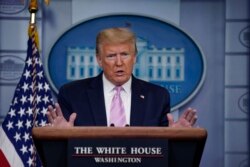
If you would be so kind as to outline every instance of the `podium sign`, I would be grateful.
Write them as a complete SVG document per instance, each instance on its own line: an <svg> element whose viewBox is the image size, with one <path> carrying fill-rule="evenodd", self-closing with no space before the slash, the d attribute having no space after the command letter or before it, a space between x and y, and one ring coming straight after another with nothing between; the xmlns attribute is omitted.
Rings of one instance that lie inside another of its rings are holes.
<svg viewBox="0 0 250 167"><path fill-rule="evenodd" d="M168 161L168 141L165 139L155 139L139 138L141 139L133 138L126 139L122 138L116 139L94 139L90 140L74 139L70 139L68 142L68 166L80 166L83 164L89 167L102 166L112 167L117 166L124 166L130 167L137 166L150 167L154 166L161 167L167 167Z"/></svg>
<svg viewBox="0 0 250 167"><path fill-rule="evenodd" d="M53 167L58 166L62 167L67 166L83 166L94 167L98 166L111 167L115 166L116 167L150 167L154 166L161 167L199 167L200 162L207 137L207 130L200 128L179 128L157 127L125 127L121 128L115 127L75 127L63 129L62 128L44 127L42 128L34 128L32 134L36 148L42 161L44 166L49 167Z"/></svg>

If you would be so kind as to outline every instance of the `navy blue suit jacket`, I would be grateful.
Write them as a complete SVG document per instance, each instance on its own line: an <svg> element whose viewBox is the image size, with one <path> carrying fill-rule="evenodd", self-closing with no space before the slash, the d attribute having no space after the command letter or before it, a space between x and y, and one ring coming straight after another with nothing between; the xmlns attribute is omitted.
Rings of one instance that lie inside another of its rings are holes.
<svg viewBox="0 0 250 167"><path fill-rule="evenodd" d="M103 87L102 74L95 77L81 80L74 81L64 85L60 88L58 96L58 102L60 105L65 118L68 120L70 115L74 112L78 113L75 122L75 126L107 126L107 123L105 107ZM170 99L168 91L164 88L138 79L132 76L132 88L131 111L130 126L167 126L168 124L166 115L170 110Z"/></svg>

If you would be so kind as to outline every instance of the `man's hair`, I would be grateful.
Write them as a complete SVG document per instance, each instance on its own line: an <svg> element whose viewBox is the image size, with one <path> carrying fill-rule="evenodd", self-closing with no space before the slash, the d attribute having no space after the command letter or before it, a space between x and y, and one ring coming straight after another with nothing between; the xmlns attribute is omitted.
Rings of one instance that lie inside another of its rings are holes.
<svg viewBox="0 0 250 167"><path fill-rule="evenodd" d="M130 29L126 28L122 28L116 27L118 28L111 28L105 29L98 33L97 37L96 38L96 54L98 55L100 52L101 46L104 44L118 44L131 43L131 45L134 45L134 50L136 55L137 53L136 40L136 36Z"/></svg>

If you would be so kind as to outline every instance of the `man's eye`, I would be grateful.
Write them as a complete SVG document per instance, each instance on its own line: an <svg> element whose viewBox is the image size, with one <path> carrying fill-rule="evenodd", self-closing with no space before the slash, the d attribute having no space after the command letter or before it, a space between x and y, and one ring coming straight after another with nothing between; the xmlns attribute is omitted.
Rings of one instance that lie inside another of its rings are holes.
<svg viewBox="0 0 250 167"><path fill-rule="evenodd" d="M107 55L108 60L109 59L111 59L115 58L116 55L114 54L109 54L111 55Z"/></svg>
<svg viewBox="0 0 250 167"><path fill-rule="evenodd" d="M129 56L129 53L125 53L121 54L122 57L125 58Z"/></svg>
<svg viewBox="0 0 250 167"><path fill-rule="evenodd" d="M109 54L108 57L115 57L117 55L115 54Z"/></svg>

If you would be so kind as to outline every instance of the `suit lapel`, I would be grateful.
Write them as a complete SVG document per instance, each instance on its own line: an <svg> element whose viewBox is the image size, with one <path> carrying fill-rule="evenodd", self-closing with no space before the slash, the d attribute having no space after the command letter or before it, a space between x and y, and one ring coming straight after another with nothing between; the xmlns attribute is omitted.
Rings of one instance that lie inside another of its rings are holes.
<svg viewBox="0 0 250 167"><path fill-rule="evenodd" d="M146 111L146 106L145 102L146 94L144 90L143 86L137 79L133 77L132 80L132 91L131 108L131 120L130 122L131 126L142 126L143 124L144 119Z"/></svg>
<svg viewBox="0 0 250 167"><path fill-rule="evenodd" d="M96 126L107 126L106 114L105 109L104 95L103 90L102 76L101 74L95 78L92 82L89 90L88 91L88 96L91 108L94 118Z"/></svg>

